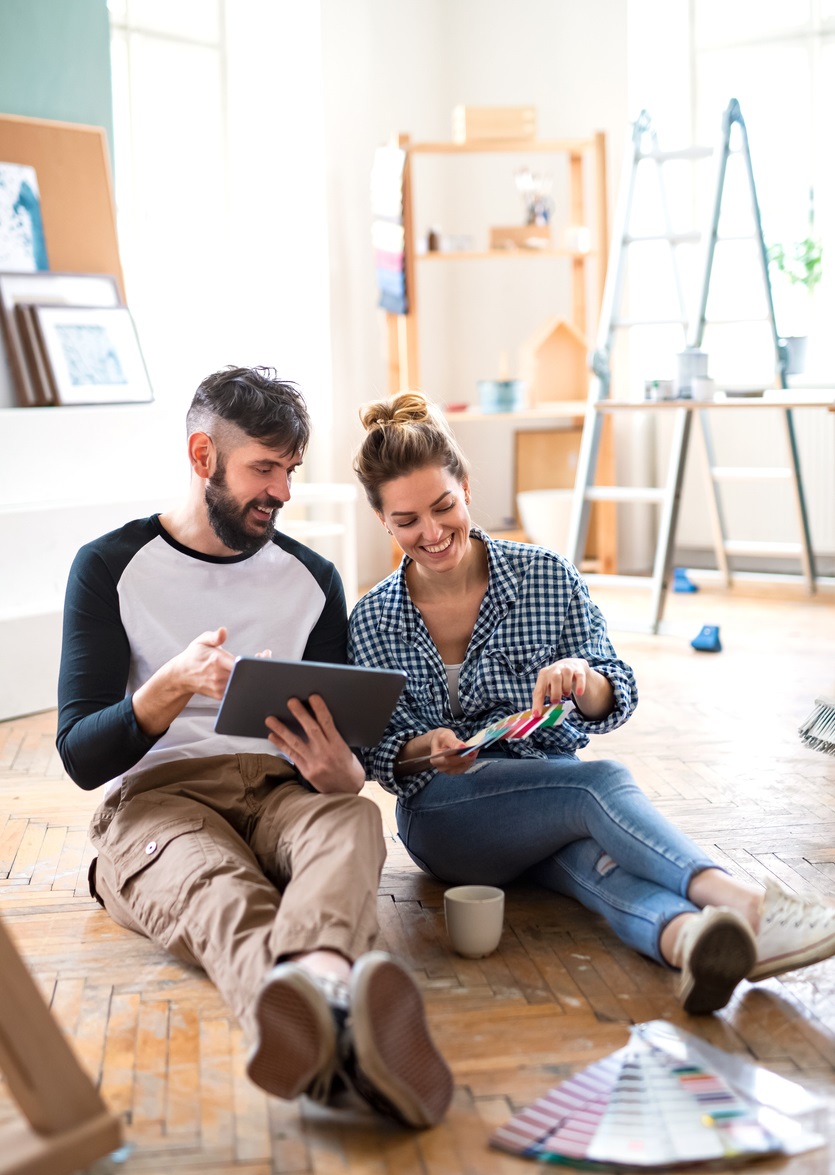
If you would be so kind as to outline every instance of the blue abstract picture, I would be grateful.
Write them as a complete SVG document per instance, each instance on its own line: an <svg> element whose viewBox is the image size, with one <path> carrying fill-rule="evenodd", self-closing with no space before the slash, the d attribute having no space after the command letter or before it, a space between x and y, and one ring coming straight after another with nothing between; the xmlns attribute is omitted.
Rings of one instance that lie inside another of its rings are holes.
<svg viewBox="0 0 835 1175"><path fill-rule="evenodd" d="M49 269L41 211L39 190L35 170L30 166L13 163L0 162L0 270L8 272L25 272L44 271Z"/></svg>
<svg viewBox="0 0 835 1175"><path fill-rule="evenodd" d="M55 325L55 330L65 361L70 382L74 386L100 386L123 385L128 382L116 349L106 327L98 324L81 325L75 324Z"/></svg>

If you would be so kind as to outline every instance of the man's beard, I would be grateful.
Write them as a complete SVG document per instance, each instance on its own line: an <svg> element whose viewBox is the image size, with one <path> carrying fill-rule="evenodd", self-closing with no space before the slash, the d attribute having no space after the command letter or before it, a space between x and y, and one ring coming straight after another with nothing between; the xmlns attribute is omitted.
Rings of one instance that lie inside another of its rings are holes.
<svg viewBox="0 0 835 1175"><path fill-rule="evenodd" d="M263 530L252 531L245 525L252 506L271 507L276 513L284 503L268 496L265 500L252 500L241 507L233 499L226 486L225 468L222 464L213 476L208 479L205 490L205 498L210 525L221 543L230 550L246 554L253 554L267 544L275 536L274 516L270 518Z"/></svg>

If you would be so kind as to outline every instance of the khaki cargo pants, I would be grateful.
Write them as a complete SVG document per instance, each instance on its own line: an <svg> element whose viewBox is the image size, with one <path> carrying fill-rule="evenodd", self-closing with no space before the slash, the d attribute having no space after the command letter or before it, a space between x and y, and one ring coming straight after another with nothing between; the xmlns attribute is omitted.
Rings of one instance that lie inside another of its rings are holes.
<svg viewBox="0 0 835 1175"><path fill-rule="evenodd" d="M316 949L333 949L352 961L371 948L378 930L376 900L385 851L380 812L370 800L352 795L323 795L302 784L289 763L273 755L242 754L180 760L125 776L121 788L99 805L91 825L91 839L99 855L91 867L91 891L117 923L147 936L180 959L203 968L247 1031L252 1032L252 1004L265 973L282 957Z"/></svg>

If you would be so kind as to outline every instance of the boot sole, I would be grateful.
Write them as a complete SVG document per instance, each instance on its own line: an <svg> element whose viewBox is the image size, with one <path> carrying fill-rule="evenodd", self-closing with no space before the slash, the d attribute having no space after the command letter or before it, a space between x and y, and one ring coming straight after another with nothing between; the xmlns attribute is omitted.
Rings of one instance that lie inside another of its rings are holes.
<svg viewBox="0 0 835 1175"><path fill-rule="evenodd" d="M268 981L259 994L255 1011L259 1032L259 1039L248 1060L246 1070L248 1077L258 1086L274 1096L290 1100L302 1094L316 1077L334 1057L336 1046L336 1031L329 1005L316 986L303 975L296 971Z"/></svg>
<svg viewBox="0 0 835 1175"><path fill-rule="evenodd" d="M422 997L416 983L405 969L381 952L370 952L354 965L351 978L351 1012L352 1036L356 1061L363 1076L407 1125L420 1128L434 1125L442 1119L452 1098L453 1084L449 1069L432 1041L426 1020Z"/></svg>
<svg viewBox="0 0 835 1175"><path fill-rule="evenodd" d="M689 960L687 977L683 978L680 993L684 1010L689 1014L700 1015L711 1013L725 1007L738 983L747 976L756 958L756 943L752 935L746 934L743 928L731 921L718 921L706 930L694 947Z"/></svg>

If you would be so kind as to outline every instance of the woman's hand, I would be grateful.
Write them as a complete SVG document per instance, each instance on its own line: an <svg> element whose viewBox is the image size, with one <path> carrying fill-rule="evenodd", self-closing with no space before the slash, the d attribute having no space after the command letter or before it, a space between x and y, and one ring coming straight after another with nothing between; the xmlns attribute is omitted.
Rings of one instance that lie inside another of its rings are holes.
<svg viewBox="0 0 835 1175"><path fill-rule="evenodd" d="M465 756L444 753L462 748L464 745L459 737L449 728L436 728L404 744L395 764L395 775L399 776L416 773L432 767L447 774L462 774L469 768L476 756L476 752Z"/></svg>
<svg viewBox="0 0 835 1175"><path fill-rule="evenodd" d="M563 697L572 697L583 715L590 718L602 718L611 712L614 702L614 693L610 682L583 658L564 658L539 671L533 694L532 708L539 713L544 709L546 697L553 703L559 702Z"/></svg>
<svg viewBox="0 0 835 1175"><path fill-rule="evenodd" d="M304 731L298 735L275 717L268 717L265 721L270 732L268 736L270 742L291 759L303 777L318 791L326 794L337 793L357 794L365 783L365 770L336 729L328 707L319 695L311 695L309 703L313 713L299 700L294 698L288 701L288 709Z"/></svg>

